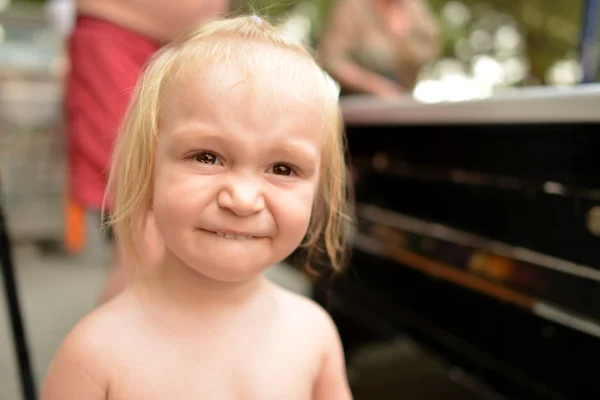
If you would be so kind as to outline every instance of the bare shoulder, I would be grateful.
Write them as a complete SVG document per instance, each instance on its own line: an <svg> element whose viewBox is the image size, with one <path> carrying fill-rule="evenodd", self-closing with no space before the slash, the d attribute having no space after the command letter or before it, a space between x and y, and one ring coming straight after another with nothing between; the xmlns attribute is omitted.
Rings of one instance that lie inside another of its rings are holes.
<svg viewBox="0 0 600 400"><path fill-rule="evenodd" d="M118 353L117 348L118 339L116 330L124 316L117 305L109 304L93 311L80 320L68 333L57 350L45 377L41 395L42 400L106 399L113 373L114 357Z"/></svg>
<svg viewBox="0 0 600 400"><path fill-rule="evenodd" d="M352 396L347 379L343 349L337 328L329 313L321 306L312 300L281 289L281 295L292 318L301 324L296 326L303 340L314 344L318 365L315 378L313 394L315 400L327 400L331 399L342 400L351 400Z"/></svg>
<svg viewBox="0 0 600 400"><path fill-rule="evenodd" d="M313 333L316 334L325 341L337 339L338 335L336 326L329 314L321 305L309 298L278 287L280 297L287 310L288 314L296 321L303 325Z"/></svg>

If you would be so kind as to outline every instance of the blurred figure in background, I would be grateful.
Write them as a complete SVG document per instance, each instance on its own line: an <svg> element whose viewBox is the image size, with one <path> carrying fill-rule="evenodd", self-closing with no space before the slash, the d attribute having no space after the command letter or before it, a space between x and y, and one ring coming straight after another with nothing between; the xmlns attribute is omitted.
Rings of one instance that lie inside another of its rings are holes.
<svg viewBox="0 0 600 400"><path fill-rule="evenodd" d="M69 166L69 191L70 201L81 206L85 211L86 223L92 223L95 230L99 231L111 158L114 142L137 80L146 64L158 49L184 30L202 20L209 20L225 14L228 10L228 0L54 0L48 6L48 10L68 39L69 70L66 85L66 118ZM134 270L133 261L127 258L119 239L115 238L115 249L110 274L101 297L101 302L105 302L123 289ZM138 241L140 248L139 253L146 257L138 262L143 266L156 264L162 256L162 242L155 230L152 219L150 215L146 226L140 228ZM103 210L110 215L110 204ZM73 20L73 25L69 26L69 14Z"/></svg>
<svg viewBox="0 0 600 400"><path fill-rule="evenodd" d="M428 6L426 0L334 0L328 23L321 39L318 53L318 57L323 66L342 87L342 94L370 94L378 96L395 96L413 90L421 67L436 57L439 51L439 31L437 23Z"/></svg>

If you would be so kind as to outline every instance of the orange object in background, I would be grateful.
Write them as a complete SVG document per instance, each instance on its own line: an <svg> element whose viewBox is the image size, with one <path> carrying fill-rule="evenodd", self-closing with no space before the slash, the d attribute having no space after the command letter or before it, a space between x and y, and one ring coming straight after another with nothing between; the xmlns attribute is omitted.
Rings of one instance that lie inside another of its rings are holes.
<svg viewBox="0 0 600 400"><path fill-rule="evenodd" d="M512 277L514 273L514 262L510 259L501 256L495 255L491 255L488 259L487 269L486 267L488 277L495 281L504 282L508 281Z"/></svg>
<svg viewBox="0 0 600 400"><path fill-rule="evenodd" d="M77 254L82 252L85 244L85 209L81 204L77 203L70 199L67 198L65 208L65 245L66 251L70 254Z"/></svg>
<svg viewBox="0 0 600 400"><path fill-rule="evenodd" d="M472 272L497 282L503 283L512 278L515 274L515 265L513 260L505 257L493 254L488 254L481 251L476 251L471 257L468 264L468 269Z"/></svg>

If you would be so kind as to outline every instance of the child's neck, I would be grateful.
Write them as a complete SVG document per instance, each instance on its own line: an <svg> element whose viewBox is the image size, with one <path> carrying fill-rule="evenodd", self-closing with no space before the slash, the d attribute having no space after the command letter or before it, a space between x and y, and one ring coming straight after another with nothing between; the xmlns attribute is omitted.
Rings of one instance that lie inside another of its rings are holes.
<svg viewBox="0 0 600 400"><path fill-rule="evenodd" d="M212 279L199 273L172 255L167 253L163 259L144 281L143 285L147 290L148 295L166 305L170 305L180 313L197 315L207 312L212 313L216 311L220 313L236 312L248 306L261 293L270 286L264 277L260 274L249 279L236 282L224 282Z"/></svg>

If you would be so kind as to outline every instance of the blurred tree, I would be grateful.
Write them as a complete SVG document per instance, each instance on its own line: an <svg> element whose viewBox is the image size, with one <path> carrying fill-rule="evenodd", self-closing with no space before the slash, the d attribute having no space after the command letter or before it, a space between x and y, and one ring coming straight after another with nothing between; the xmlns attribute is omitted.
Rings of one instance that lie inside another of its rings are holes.
<svg viewBox="0 0 600 400"><path fill-rule="evenodd" d="M569 1L569 2L541 0L462 0L458 1L436 0L429 0L440 20L442 26L444 39L444 57L455 57L455 44L462 38L468 39L470 34L477 29L483 29L492 34L498 27L497 19L502 20L502 15L511 17L516 23L525 43L525 55L530 65L530 76L535 81L545 83L546 73L555 62L566 57L576 55L578 51L579 36L581 27L583 4L584 0ZM444 12L451 3L459 3L467 7L472 17L467 24L457 27L449 22Z"/></svg>

